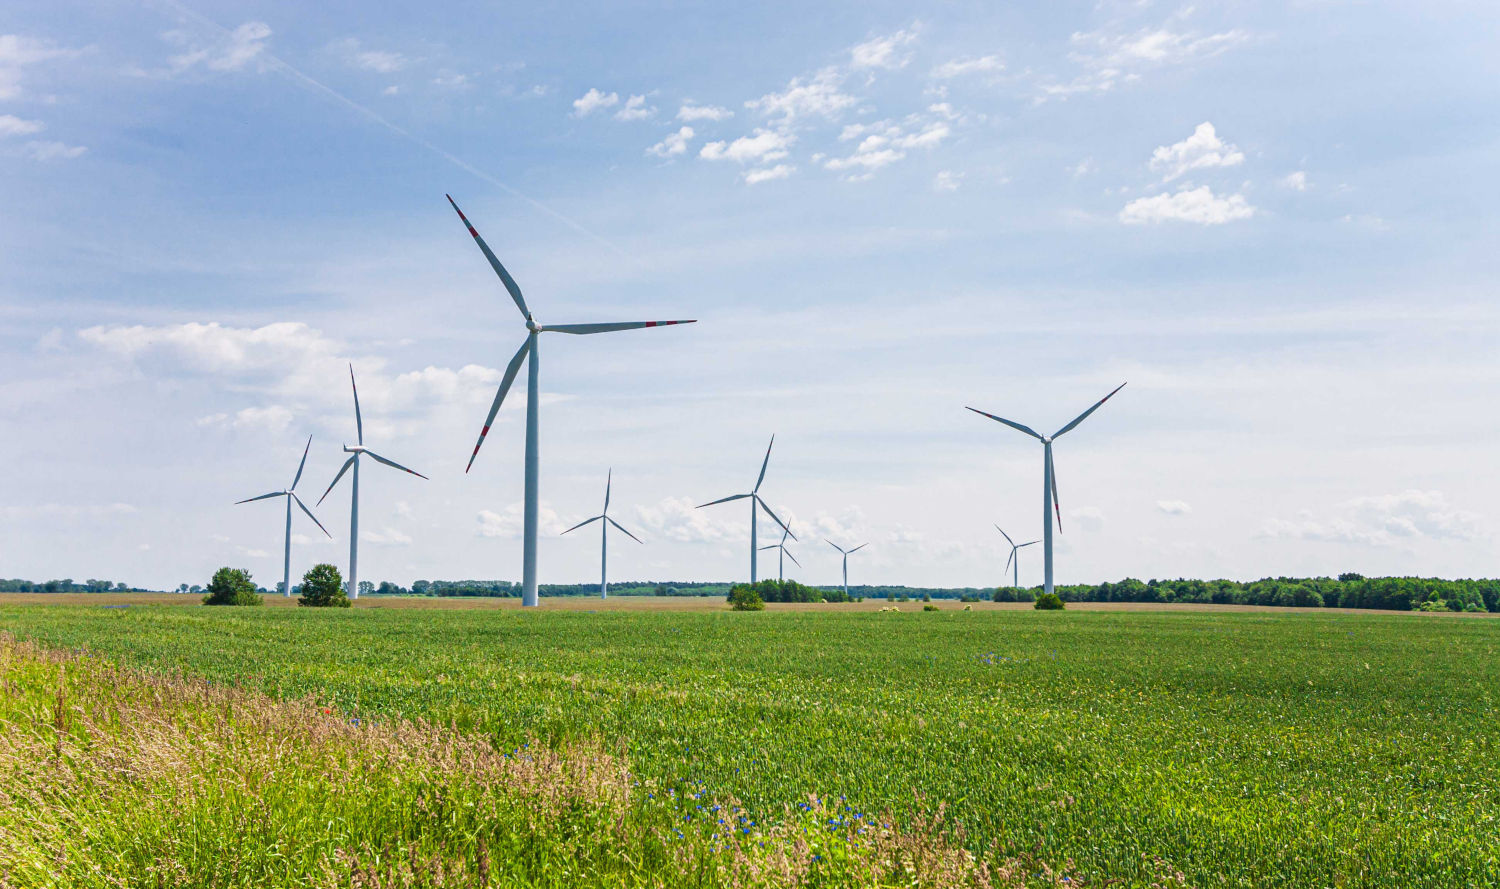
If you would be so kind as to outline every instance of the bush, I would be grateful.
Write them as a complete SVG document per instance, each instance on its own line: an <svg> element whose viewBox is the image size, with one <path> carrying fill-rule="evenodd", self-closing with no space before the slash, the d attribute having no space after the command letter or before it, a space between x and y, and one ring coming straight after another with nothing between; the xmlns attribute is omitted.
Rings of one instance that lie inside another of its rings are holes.
<svg viewBox="0 0 1500 889"><path fill-rule="evenodd" d="M754 586L746 584L739 584L732 587L728 596L728 601L732 609L738 611L759 611L765 609L765 603L761 596Z"/></svg>
<svg viewBox="0 0 1500 889"><path fill-rule="evenodd" d="M923 605L923 612L935 612L939 610L938 606L930 604Z"/></svg>
<svg viewBox="0 0 1500 889"><path fill-rule="evenodd" d="M348 608L353 604L347 596L340 573L334 565L324 563L316 565L305 574L301 587L302 594L298 600L299 606L316 607L333 607Z"/></svg>
<svg viewBox="0 0 1500 889"><path fill-rule="evenodd" d="M216 571L208 586L202 601L204 605L256 606L263 604L263 600L256 592L256 588L248 571L241 569L233 569L226 566Z"/></svg>
<svg viewBox="0 0 1500 889"><path fill-rule="evenodd" d="M1056 593L1044 593L1035 599L1034 609L1039 610L1064 610L1066 606L1063 600Z"/></svg>

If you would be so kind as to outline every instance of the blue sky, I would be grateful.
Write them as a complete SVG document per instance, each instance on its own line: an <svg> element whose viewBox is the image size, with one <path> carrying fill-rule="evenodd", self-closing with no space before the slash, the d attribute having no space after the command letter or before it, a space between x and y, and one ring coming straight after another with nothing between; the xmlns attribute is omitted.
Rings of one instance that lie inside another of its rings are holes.
<svg viewBox="0 0 1500 889"><path fill-rule="evenodd" d="M0 510L0 575L104 577L155 586L202 581L218 564L246 565L267 585L279 574L280 510L231 502L287 483L308 434L315 437L303 490L321 495L353 433L346 364L359 371L369 444L433 479L370 471L363 478L361 573L367 579L518 578L523 398L512 397L469 476L462 470L503 366L525 334L513 307L442 196L451 192L510 269L542 322L693 317L699 325L543 343L543 502L551 533L596 512L606 469L616 470L614 515L649 542L613 546L615 578L725 579L744 575L749 521L736 507L690 508L751 484L770 433L779 435L765 493L803 535L801 580L835 582L839 556L819 538L871 545L850 563L853 582L994 585L1005 556L992 522L1029 538L1040 535L1040 447L963 406L1054 429L1125 379L1131 385L1057 447L1063 521L1058 580L1311 573L1493 574L1497 356L1497 11L1489 4L1274 3L780 4L447 5L375 10L367 4L22 3L0 10L0 410L8 421L0 456L13 469ZM543 536L543 582L587 581L596 573L597 540ZM317 512L338 540L316 541L300 526L293 567L346 558L347 497L336 492ZM1039 558L1029 559L1022 582L1040 582Z"/></svg>

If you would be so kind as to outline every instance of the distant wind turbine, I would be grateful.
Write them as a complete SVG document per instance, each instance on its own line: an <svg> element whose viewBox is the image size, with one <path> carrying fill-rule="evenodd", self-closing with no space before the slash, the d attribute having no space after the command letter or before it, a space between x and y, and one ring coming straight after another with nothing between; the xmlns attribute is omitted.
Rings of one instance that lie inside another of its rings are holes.
<svg viewBox="0 0 1500 889"><path fill-rule="evenodd" d="M984 416L1038 439L1044 445L1044 485L1043 508L1044 530L1044 592L1050 594L1054 589L1052 516L1055 510L1059 532L1061 532L1060 506L1056 502L1057 490L1052 453L1052 445L1055 439L1073 429L1127 384L1123 383L1102 399L1050 436L1041 435L1029 427L971 407L966 408Z"/></svg>
<svg viewBox="0 0 1500 889"><path fill-rule="evenodd" d="M608 475L603 510L600 515L590 518L566 530L561 534L565 534L596 521L601 521L601 574L600 593L601 599L607 598L607 550L608 526L612 525L618 530L638 543L642 542L607 514L610 501L610 493L612 482L612 469Z"/></svg>
<svg viewBox="0 0 1500 889"><path fill-rule="evenodd" d="M331 540L331 536L311 512L294 492L302 474L310 447L311 440L310 436L293 482L289 488L283 491L268 493L237 502L236 505L250 502L278 497L286 497L286 518L285 529L283 594L287 597L291 595L290 576L291 525L292 514L291 507L294 501L318 526Z"/></svg>
<svg viewBox="0 0 1500 889"><path fill-rule="evenodd" d="M800 568L800 563L791 554L785 545L790 533L789 525L783 529L783 535L779 543L763 547L758 548L762 551L774 549L779 550L778 563L778 581L784 580L784 562L786 558L791 558L794 563Z"/></svg>
<svg viewBox="0 0 1500 889"><path fill-rule="evenodd" d="M825 542L827 542L842 554L843 560L843 587L846 598L849 598L848 587L848 557L852 554L868 545L869 544L861 544L849 550L845 550L825 538Z"/></svg>
<svg viewBox="0 0 1500 889"><path fill-rule="evenodd" d="M798 540L786 524L781 521L757 493L764 480L774 439L774 434L770 441L757 482L751 492L729 496L695 507L700 508L746 498L751 499L750 572L750 583L755 583L757 579L757 552L758 548L757 531L757 505L765 511L793 540Z"/></svg>
<svg viewBox="0 0 1500 889"><path fill-rule="evenodd" d="M539 498L539 333L548 332L582 335L690 323L694 320L682 320L573 324L542 326L535 321L516 283L450 196L447 197L525 319L528 336L507 367L466 469L470 468L524 359L529 355L526 427L523 527L523 606L531 607L539 604L537 585L537 553Z"/></svg>
<svg viewBox="0 0 1500 889"><path fill-rule="evenodd" d="M319 501L319 505L326 498L346 472L352 468L351 520L349 570L347 593L350 599L357 599L359 594L357 558L359 507L359 458L363 454L378 462L424 479L427 477L381 456L363 446L362 420L352 364L350 371L356 417L358 444L354 447L343 445L343 451L351 455L345 462Z"/></svg>
<svg viewBox="0 0 1500 889"><path fill-rule="evenodd" d="M1005 568L1012 568L1012 563L1014 563L1013 577L1013 587L1019 588L1018 577L1018 567L1019 563L1018 552L1020 548L1036 544L1041 541L1035 540L1020 544L1016 544L1002 528L995 523L996 529L1005 537L1011 548L1009 556Z"/></svg>

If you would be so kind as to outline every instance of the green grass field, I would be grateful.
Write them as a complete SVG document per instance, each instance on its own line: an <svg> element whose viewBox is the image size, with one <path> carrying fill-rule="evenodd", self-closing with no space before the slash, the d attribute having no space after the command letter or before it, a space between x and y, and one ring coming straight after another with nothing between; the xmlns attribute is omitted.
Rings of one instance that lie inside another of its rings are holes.
<svg viewBox="0 0 1500 889"><path fill-rule="evenodd" d="M936 613L430 610L304 610L0 605L0 629L58 652L85 650L117 665L202 678L281 701L316 700L301 711L353 728L351 762L376 733L419 719L448 738L506 753L535 751L629 768L630 781L606 807L566 806L534 818L501 781L487 821L391 820L434 782L465 782L441 769L389 785L349 787L348 796L388 801L338 816L373 824L275 833L279 859L261 859L244 846L271 843L263 826L237 839L242 871L210 874L185 847L182 885L313 885L349 885L354 878L328 864L356 848L376 856L382 830L402 849L436 841L474 885L547 884L555 862L571 861L564 885L808 884L853 885L1180 885L1306 887L1500 885L1500 621L1338 613L941 611ZM14 740L66 731L84 746L104 744L127 716L97 716L86 729L56 725L58 671L72 670L73 695L104 711L111 695L153 697L100 666L66 666L11 648L4 727L15 764L24 747L45 760L49 745ZM145 886L151 847L98 826L152 788L127 783L59 800L6 804L11 829L48 804L101 838L74 853ZM302 773L261 763L269 822L321 805L281 787ZM182 691L162 724L186 725L235 708ZM0 855L13 874L30 849L0 820ZM824 831L838 843L789 850L792 840ZM178 808L164 806L157 836L172 836ZM950 846L974 853L974 866L954 866ZM413 876L361 885L433 885ZM732 840L717 820L738 805ZM886 826L907 836L860 844ZM254 770L222 758L216 768ZM482 856L489 884L474 878ZM128 691L87 691L90 682Z"/></svg>

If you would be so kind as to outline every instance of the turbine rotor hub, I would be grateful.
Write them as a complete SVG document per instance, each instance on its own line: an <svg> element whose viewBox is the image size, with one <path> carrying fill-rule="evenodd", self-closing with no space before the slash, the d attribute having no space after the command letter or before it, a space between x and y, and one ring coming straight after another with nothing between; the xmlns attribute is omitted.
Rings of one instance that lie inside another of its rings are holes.
<svg viewBox="0 0 1500 889"><path fill-rule="evenodd" d="M526 325L529 331L535 333L541 331L542 326L536 322L533 318L529 317L526 320Z"/></svg>

